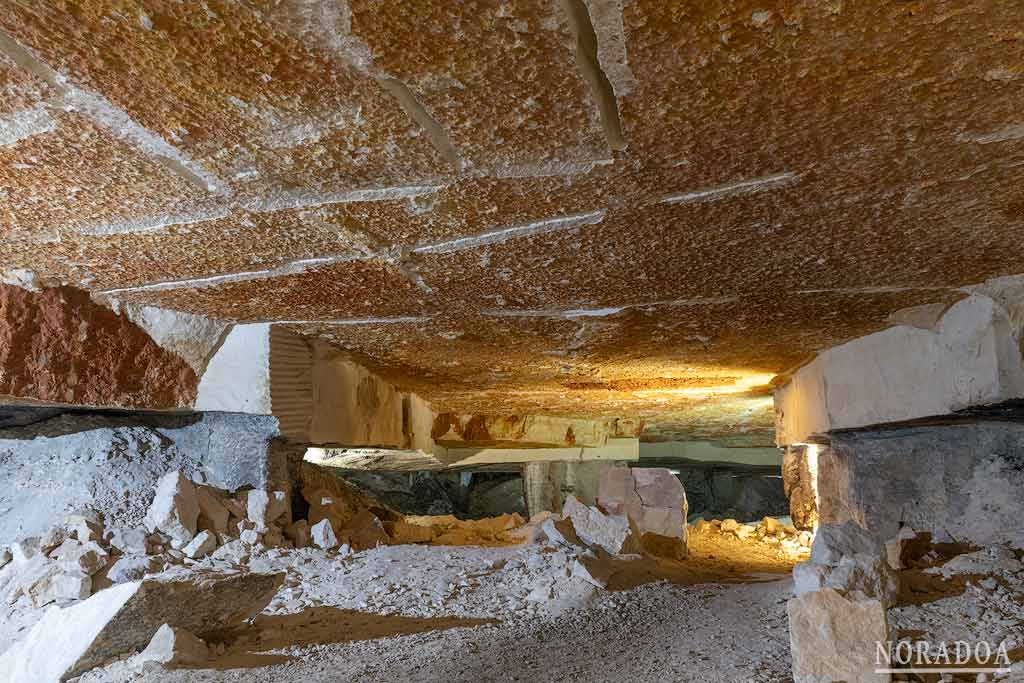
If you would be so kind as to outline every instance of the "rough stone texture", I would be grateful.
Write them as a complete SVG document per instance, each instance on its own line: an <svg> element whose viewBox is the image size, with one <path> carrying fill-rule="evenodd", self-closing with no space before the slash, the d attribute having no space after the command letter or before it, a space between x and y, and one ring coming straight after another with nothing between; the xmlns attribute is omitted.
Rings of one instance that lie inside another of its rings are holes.
<svg viewBox="0 0 1024 683"><path fill-rule="evenodd" d="M680 480L666 468L621 467L607 466L602 469L596 504L611 515L627 515L634 522L641 533L652 533L664 536L686 539L688 510L686 495Z"/></svg>
<svg viewBox="0 0 1024 683"><path fill-rule="evenodd" d="M67 609L52 608L16 646L0 657L0 673L6 673L6 680L31 681L35 683L54 683L82 673L112 658L144 648L161 626L165 624L201 635L225 629L259 613L270 601L284 580L285 574L223 573L209 571L172 573L115 586Z"/></svg>
<svg viewBox="0 0 1024 683"><path fill-rule="evenodd" d="M38 534L62 522L68 513L89 506L103 511L108 528L140 526L152 500L157 481L168 472L180 470L192 478L201 477L213 486L233 490L245 486L268 486L269 458L268 443L277 432L274 418L224 414L152 415L125 416L99 413L66 413L31 425L0 430L0 543ZM51 502L47 505L38 505L41 498Z"/></svg>
<svg viewBox="0 0 1024 683"><path fill-rule="evenodd" d="M209 659L210 655L209 649L203 641L186 630L164 624L157 631L147 646L137 657L133 658L133 664L144 667L148 664L153 664L168 668L179 666L194 666L203 664Z"/></svg>
<svg viewBox="0 0 1024 683"><path fill-rule="evenodd" d="M799 595L826 587L836 590L846 596L857 599L877 599L886 607L893 605L899 593L900 583L899 577L889 565L886 548L880 540L850 520L840 524L823 524L818 528L812 547L809 561L796 565L793 570L795 594Z"/></svg>
<svg viewBox="0 0 1024 683"><path fill-rule="evenodd" d="M725 434L770 438L772 412L766 390L740 391L796 366L818 350L882 328L900 308L956 301L962 287L1019 270L1022 168L1013 154L1020 137L1022 43L1014 3L825 3L791 0L762 7L721 1L690 6L654 0L478 3L332 1L187 3L84 0L79 3L15 3L0 19L5 35L3 86L0 223L11 228L0 246L5 268L37 271L41 282L67 282L98 290L162 284L114 295L134 303L164 304L239 322L318 320L295 328L350 349L386 380L416 392L445 412L615 417L629 411L708 438ZM28 70L10 55L27 55Z"/></svg>
<svg viewBox="0 0 1024 683"><path fill-rule="evenodd" d="M433 441L450 448L467 447L487 447L572 446L595 447L604 446L608 437L616 435L616 420L588 420L563 418L540 415L517 416L461 415L442 413L435 417L432 432Z"/></svg>
<svg viewBox="0 0 1024 683"><path fill-rule="evenodd" d="M826 588L821 591L806 593L787 602L795 683L887 683L890 679L889 674L876 674L876 643L884 643L889 639L885 610L878 600L856 601L847 599L832 589Z"/></svg>
<svg viewBox="0 0 1024 683"><path fill-rule="evenodd" d="M189 407L194 399L197 383L196 373L181 357L162 348L139 327L129 320L92 301L85 291L67 287L34 293L15 286L0 284L0 394L57 403L132 408L162 408Z"/></svg>
<svg viewBox="0 0 1024 683"><path fill-rule="evenodd" d="M854 521L848 520L841 523L825 523L817 531L811 553L811 561L817 564L829 566L836 566L844 556L862 554L881 557L884 551L883 544L877 536L862 528Z"/></svg>
<svg viewBox="0 0 1024 683"><path fill-rule="evenodd" d="M1024 423L965 418L952 423L833 433L831 446L819 454L820 519L824 524L852 520L884 540L897 536L901 523L931 534L937 540L955 539L984 545L1002 542L1024 545L1024 536L1019 521L1024 513L1020 492L1024 486Z"/></svg>
<svg viewBox="0 0 1024 683"><path fill-rule="evenodd" d="M196 532L200 509L195 486L181 471L176 470L167 473L158 480L153 501L144 519L144 523L148 531L162 533L170 537L177 547L189 544Z"/></svg>
<svg viewBox="0 0 1024 683"><path fill-rule="evenodd" d="M639 552L641 548L640 534L629 517L623 514L617 515L606 515L596 508L584 505L573 496L568 496L562 511L563 518L571 519L574 530L582 541L588 545L597 546L612 554L627 554Z"/></svg>
<svg viewBox="0 0 1024 683"><path fill-rule="evenodd" d="M794 525L799 529L812 529L818 522L818 513L816 496L817 454L817 447L797 446L788 446L785 451L782 466L782 477L785 495L788 499L790 515Z"/></svg>
<svg viewBox="0 0 1024 683"><path fill-rule="evenodd" d="M188 363L198 377L202 376L212 355L216 352L230 328L229 323L195 315L148 306L133 306L127 305L122 307L120 312L141 328L162 348L177 355Z"/></svg>
<svg viewBox="0 0 1024 683"><path fill-rule="evenodd" d="M811 434L823 434L831 430L865 426L946 414L959 409L1024 396L1024 371L1018 335L1007 311L993 299L978 293L950 307L930 330L904 325L864 337L827 351L801 369L776 393L777 439L781 446L802 442Z"/></svg>

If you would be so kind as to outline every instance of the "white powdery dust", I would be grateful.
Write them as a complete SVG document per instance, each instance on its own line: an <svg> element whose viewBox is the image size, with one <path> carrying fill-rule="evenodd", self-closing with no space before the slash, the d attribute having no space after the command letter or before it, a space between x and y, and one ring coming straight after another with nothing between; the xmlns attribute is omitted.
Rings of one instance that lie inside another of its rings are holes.
<svg viewBox="0 0 1024 683"><path fill-rule="evenodd" d="M36 106L18 111L0 119L0 147L12 145L20 141L33 136L54 131L56 127L56 123L49 114L44 104L37 104Z"/></svg>

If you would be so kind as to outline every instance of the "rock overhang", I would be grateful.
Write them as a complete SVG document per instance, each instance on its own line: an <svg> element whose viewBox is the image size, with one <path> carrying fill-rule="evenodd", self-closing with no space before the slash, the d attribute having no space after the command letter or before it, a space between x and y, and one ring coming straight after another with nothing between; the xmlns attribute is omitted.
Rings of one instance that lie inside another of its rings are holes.
<svg viewBox="0 0 1024 683"><path fill-rule="evenodd" d="M476 4L307 2L215 2L206 8L170 3L83 3L74 13L59 6L14 6L1 20L0 78L7 94L0 116L13 133L1 149L2 264L117 298L243 322L268 321L334 342L379 372L452 411L654 416L705 437L707 428L771 431L765 390L736 394L731 379L786 371L822 349L886 326L889 313L917 304L953 302L962 287L1020 270L1020 79L1024 40L1012 31L1013 10L993 3L958 11L916 2L880 7L790 2L768 9L745 3L669 6L652 1ZM727 388L704 396L664 392L667 381ZM609 136L607 103L613 103L625 146Z"/></svg>

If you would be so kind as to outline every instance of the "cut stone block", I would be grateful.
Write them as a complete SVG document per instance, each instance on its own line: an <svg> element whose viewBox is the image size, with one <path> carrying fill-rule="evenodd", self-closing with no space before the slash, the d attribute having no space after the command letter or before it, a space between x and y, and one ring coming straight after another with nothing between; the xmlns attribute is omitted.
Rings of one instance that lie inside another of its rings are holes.
<svg viewBox="0 0 1024 683"><path fill-rule="evenodd" d="M392 522L388 522L384 523L384 527L390 538L391 544L407 544L430 543L435 537L435 533L432 527L411 524L402 520Z"/></svg>
<svg viewBox="0 0 1024 683"><path fill-rule="evenodd" d="M827 588L820 591L807 593L788 601L787 608L789 618L794 683L884 683L890 680L890 675L875 673L878 643L887 644L888 632L885 609L879 600L855 601L847 599L834 590Z"/></svg>
<svg viewBox="0 0 1024 683"><path fill-rule="evenodd" d="M159 628L165 624L202 635L230 627L261 612L271 600L285 578L285 573L273 574L199 572L193 571L168 574L113 586L67 609L51 608L21 641L0 657L0 680L39 683L55 683L78 675L111 659L145 647Z"/></svg>
<svg viewBox="0 0 1024 683"><path fill-rule="evenodd" d="M138 527L134 527L115 530L110 539L110 545L119 550L125 555L139 554L138 555L146 554L149 546L148 535L145 529Z"/></svg>
<svg viewBox="0 0 1024 683"><path fill-rule="evenodd" d="M163 476L158 483L155 497L145 518L145 526L150 532L159 531L165 534L180 546L188 543L196 533L199 513L199 505L194 484L179 471L173 471Z"/></svg>
<svg viewBox="0 0 1024 683"><path fill-rule="evenodd" d="M667 468L637 468L606 466L601 471L597 502L600 508L613 515L628 515L642 533L649 532L667 536L678 536L685 539L687 507L685 491L679 479Z"/></svg>

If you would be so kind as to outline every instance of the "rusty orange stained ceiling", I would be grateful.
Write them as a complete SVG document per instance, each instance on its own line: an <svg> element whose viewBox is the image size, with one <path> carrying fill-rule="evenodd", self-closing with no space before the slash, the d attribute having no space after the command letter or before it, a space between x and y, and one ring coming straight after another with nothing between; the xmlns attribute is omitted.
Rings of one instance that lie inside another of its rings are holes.
<svg viewBox="0 0 1024 683"><path fill-rule="evenodd" d="M242 321L278 321L341 346L386 375L452 411L647 416L669 433L764 435L771 425L770 407L762 394L699 392L781 372L825 347L878 328L899 307L956 298L961 286L1024 271L1024 11L1004 1L570 0L466 1L408 0L99 1L9 0L0 14L0 263L109 296Z"/></svg>

